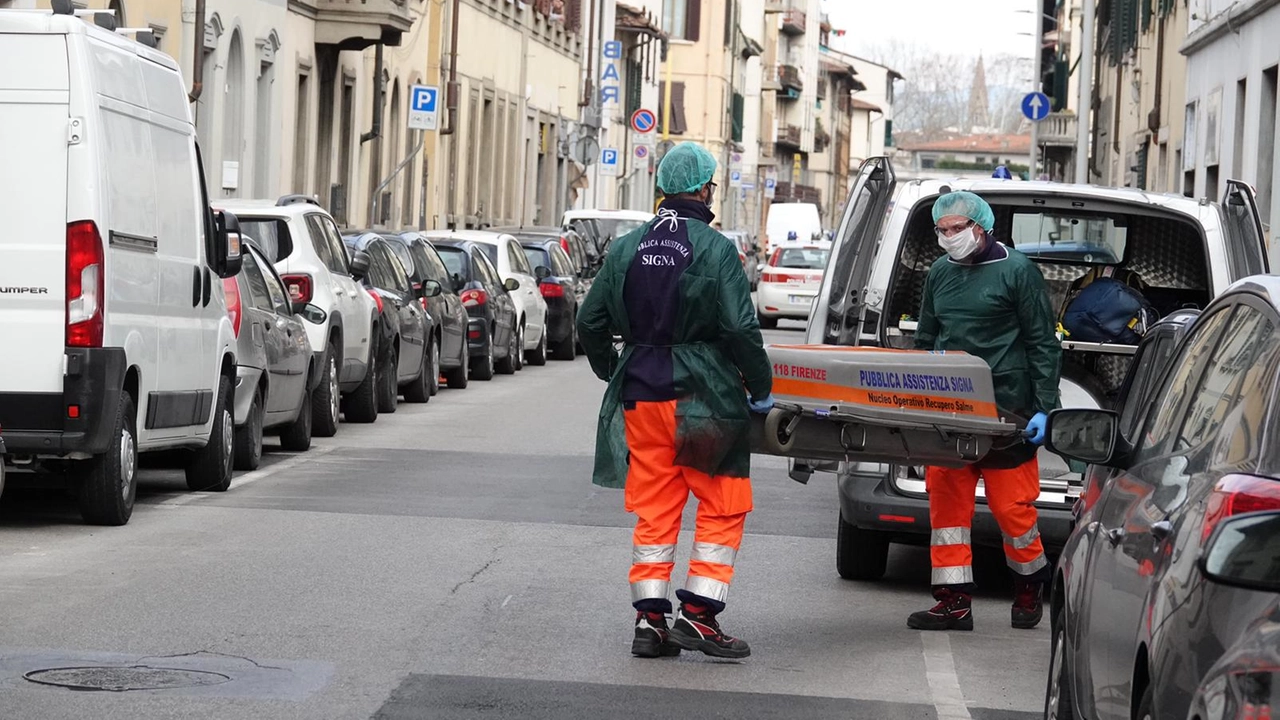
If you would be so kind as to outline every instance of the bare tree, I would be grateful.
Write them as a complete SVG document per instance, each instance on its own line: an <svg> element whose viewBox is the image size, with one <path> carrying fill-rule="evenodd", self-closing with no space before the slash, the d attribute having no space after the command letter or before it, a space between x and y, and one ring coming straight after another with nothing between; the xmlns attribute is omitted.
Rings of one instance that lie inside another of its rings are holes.
<svg viewBox="0 0 1280 720"><path fill-rule="evenodd" d="M975 129L969 126L969 98L976 66L976 58L967 55L945 54L923 45L892 39L867 49L868 56L875 61L897 70L907 78L896 87L894 109L894 130L915 134L922 140L937 139L956 134L967 134ZM1025 82L1031 61L1008 54L998 54L985 59L991 130L1014 134L1021 129L1020 99L1030 82Z"/></svg>

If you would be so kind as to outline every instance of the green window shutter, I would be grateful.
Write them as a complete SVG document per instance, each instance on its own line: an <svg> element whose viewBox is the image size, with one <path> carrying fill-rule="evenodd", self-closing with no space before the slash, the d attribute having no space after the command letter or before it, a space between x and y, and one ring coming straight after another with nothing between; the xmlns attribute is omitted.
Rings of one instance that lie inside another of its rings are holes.
<svg viewBox="0 0 1280 720"><path fill-rule="evenodd" d="M893 130L893 120L885 120L885 143L886 148L890 148L894 147Z"/></svg>
<svg viewBox="0 0 1280 720"><path fill-rule="evenodd" d="M745 103L745 99L742 94L735 92L732 98L732 118L731 137L734 142L742 142L743 138Z"/></svg>
<svg viewBox="0 0 1280 720"><path fill-rule="evenodd" d="M628 118L636 111L641 108L642 98L643 72L641 62L629 59L626 62L626 114Z"/></svg>

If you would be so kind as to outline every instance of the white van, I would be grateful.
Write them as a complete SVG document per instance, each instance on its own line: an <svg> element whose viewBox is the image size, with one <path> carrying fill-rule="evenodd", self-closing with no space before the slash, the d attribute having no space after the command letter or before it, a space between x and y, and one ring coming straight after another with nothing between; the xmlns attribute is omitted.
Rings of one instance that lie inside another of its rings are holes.
<svg viewBox="0 0 1280 720"><path fill-rule="evenodd" d="M823 239L823 230L817 205L810 203L776 203L769 206L766 223L766 235L764 247L769 250L788 243L808 245ZM793 232L795 237L790 237Z"/></svg>
<svg viewBox="0 0 1280 720"><path fill-rule="evenodd" d="M93 524L120 525L129 521L134 501L139 452L188 449L187 483L194 490L224 490L230 485L233 429L230 396L236 374L235 341L220 278L234 277L241 266L238 223L232 214L214 214L210 209L184 82L175 61L147 46L74 17L68 2L57 2L67 13L0 10L0 256L0 335L7 351L0 355L0 418L8 470L67 478L75 490L84 519Z"/></svg>

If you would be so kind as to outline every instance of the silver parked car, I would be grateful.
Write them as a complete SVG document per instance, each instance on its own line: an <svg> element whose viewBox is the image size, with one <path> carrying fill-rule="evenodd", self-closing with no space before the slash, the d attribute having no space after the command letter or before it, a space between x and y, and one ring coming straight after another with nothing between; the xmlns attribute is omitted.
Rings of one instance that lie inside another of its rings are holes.
<svg viewBox="0 0 1280 720"><path fill-rule="evenodd" d="M228 310L237 334L237 377L233 412L236 428L234 441L236 469L256 470L261 460L264 430L279 430L283 450L299 451L309 450L312 434L311 391L319 377L307 333L290 300L286 287L272 265L251 242L246 242L241 273L224 281ZM296 310L306 313L324 313L318 306L301 304Z"/></svg>

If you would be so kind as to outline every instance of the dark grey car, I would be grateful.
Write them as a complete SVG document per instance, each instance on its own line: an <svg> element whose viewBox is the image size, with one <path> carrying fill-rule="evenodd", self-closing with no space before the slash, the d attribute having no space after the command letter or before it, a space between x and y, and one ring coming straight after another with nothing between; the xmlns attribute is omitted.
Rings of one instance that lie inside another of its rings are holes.
<svg viewBox="0 0 1280 720"><path fill-rule="evenodd" d="M236 360L238 365L233 416L236 424L234 441L236 470L254 470L261 460L264 431L279 429L283 450L304 451L310 447L312 433L311 390L318 377L313 371L314 358L305 328L291 304L284 284L269 261L251 243L247 243L241 271L236 277L224 280L228 309L237 337ZM295 309L305 312L323 312L319 308L304 305Z"/></svg>
<svg viewBox="0 0 1280 720"><path fill-rule="evenodd" d="M1192 322L1187 314L1174 315L1145 337L1119 396L1118 411L1066 409L1051 413L1047 432L1049 449L1066 457L1094 464L1086 474L1086 487L1074 510L1075 524L1055 571L1051 597L1053 656L1046 695L1046 717L1110 720L1137 718L1187 718L1197 688L1228 649L1245 639L1276 600L1275 592L1237 582L1244 569L1211 562L1228 529L1260 512L1280 512L1280 288L1280 277L1254 276L1233 285ZM1252 530L1273 536L1256 539L1265 547L1280 548L1280 523L1271 521ZM1277 571L1274 550L1262 572Z"/></svg>

